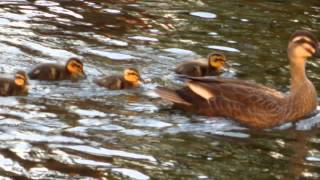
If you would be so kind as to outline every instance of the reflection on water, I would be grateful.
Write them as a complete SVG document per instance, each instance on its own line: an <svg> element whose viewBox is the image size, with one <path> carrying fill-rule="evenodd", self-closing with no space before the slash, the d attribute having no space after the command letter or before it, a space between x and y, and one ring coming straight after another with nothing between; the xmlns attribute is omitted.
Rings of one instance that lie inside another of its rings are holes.
<svg viewBox="0 0 320 180"><path fill-rule="evenodd" d="M0 178L70 179L228 179L241 176L244 180L258 177L262 179L303 178L320 179L320 135L318 131L320 115L294 124L288 124L269 130L258 132L247 129L228 119L197 116L172 109L158 99L151 89L158 85L173 85L175 80L171 70L174 65L181 61L204 56L212 51L220 51L226 54L233 69L222 75L239 77L267 84L282 90L288 90L289 72L285 53L287 40L291 32L302 27L317 31L320 21L320 8L318 0L303 1L295 0L290 2L278 1L263 1L257 2L245 0L235 1L177 1L163 0L159 1L111 0L102 1L97 0L50 1L46 0L2 0L0 4L0 72L11 73L18 69L28 70L37 63L54 62L64 63L70 57L76 56L83 59L88 79L77 83L63 82L30 82L30 93L28 97L18 97L0 98ZM93 80L105 74L121 73L124 67L138 67L147 83L141 89L125 91L108 91L94 85ZM320 86L318 65L311 61L307 72L319 90Z"/></svg>

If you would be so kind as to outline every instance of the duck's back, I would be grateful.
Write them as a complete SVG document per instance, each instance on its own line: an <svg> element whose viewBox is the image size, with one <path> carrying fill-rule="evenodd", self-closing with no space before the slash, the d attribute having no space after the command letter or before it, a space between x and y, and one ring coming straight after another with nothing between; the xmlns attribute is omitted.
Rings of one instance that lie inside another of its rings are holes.
<svg viewBox="0 0 320 180"><path fill-rule="evenodd" d="M178 90L160 89L161 92L157 91L160 96L175 103L179 107L183 106L183 109L190 109L202 115L217 116L229 117L237 120L241 123L250 127L263 128L273 126L285 118L286 108L284 102L284 97L281 93L270 88L245 81L235 81L231 79L229 80L225 79L225 81L221 80L217 81L204 80L204 81L194 79L187 82L188 86ZM198 94L207 94L212 98L206 99ZM180 98L180 101L176 100L179 98L171 98L175 95ZM198 89L197 91L191 89L188 87L194 87ZM185 102L181 103L181 98ZM170 92L170 96L166 95Z"/></svg>
<svg viewBox="0 0 320 180"><path fill-rule="evenodd" d="M199 83L197 81L197 85L204 87L211 92L213 92L213 98L210 99L210 103L214 116L221 116L233 118L246 125L250 127L260 128L264 128L269 126L273 126L286 118L285 114L286 110L284 96L280 96L280 95L262 87L257 88L257 87L240 84L228 83L218 83L220 84L212 83L213 84Z"/></svg>
<svg viewBox="0 0 320 180"><path fill-rule="evenodd" d="M174 70L177 74L181 74L190 76L194 77L198 77L205 76L207 73L207 65L204 63L198 60L193 60L195 61L184 62L180 64L178 64L176 68Z"/></svg>
<svg viewBox="0 0 320 180"><path fill-rule="evenodd" d="M66 70L65 66L57 64L53 64L45 63L46 64L41 64L37 66L28 73L28 75L30 79L45 80L49 81L54 80L61 80L70 79L70 75L66 72Z"/></svg>
<svg viewBox="0 0 320 180"><path fill-rule="evenodd" d="M97 85L113 90L124 89L125 87L124 81L125 81L122 77L118 76L110 76L106 77L99 79L95 81Z"/></svg>

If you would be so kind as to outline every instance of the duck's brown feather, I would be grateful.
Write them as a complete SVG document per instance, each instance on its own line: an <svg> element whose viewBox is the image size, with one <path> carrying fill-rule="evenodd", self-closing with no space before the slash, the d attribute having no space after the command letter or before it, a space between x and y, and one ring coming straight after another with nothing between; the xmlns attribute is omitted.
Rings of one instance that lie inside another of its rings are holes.
<svg viewBox="0 0 320 180"><path fill-rule="evenodd" d="M282 93L268 87L256 84L252 82L226 78L202 78L188 77L189 80L186 87L177 90L173 90L166 88L157 88L156 92L163 98L174 103L177 107L200 114L210 116L217 116L230 117L247 126L258 129L263 128L272 127L286 121L292 121L305 117L302 115L310 114L315 108L317 106L311 103L313 96L308 101L306 93L305 98L298 101L302 104L294 104L286 100L286 96ZM306 108L296 109L298 108L289 106L304 106L305 103ZM204 95L204 91L212 93L209 97ZM303 92L312 94L315 92ZM312 107L307 107L310 103ZM193 88L197 87L196 92ZM170 96L165 95L170 93Z"/></svg>
<svg viewBox="0 0 320 180"><path fill-rule="evenodd" d="M177 65L178 66L174 69L175 73L180 74L186 75L194 77L198 77L216 75L218 75L222 72L219 72L219 70L213 68L209 68L208 64L208 60L203 58L202 58L195 60L181 63Z"/></svg>
<svg viewBox="0 0 320 180"><path fill-rule="evenodd" d="M290 92L286 95L271 88L246 81L226 78L207 78L183 77L188 80L185 87L179 90L170 90L171 95L164 98L175 103L170 97L178 97L190 104L193 110L201 114L210 114L213 116L218 116L229 117L249 127L258 128L268 128L286 122L292 122L305 117L313 113L317 107L317 92L314 86L306 75L305 69L307 58L316 57L320 58L320 47L316 38L311 32L305 31L297 31L291 36L288 46L288 55L290 63L291 81ZM167 94L163 92L161 94ZM202 103L200 103L202 97Z"/></svg>
<svg viewBox="0 0 320 180"><path fill-rule="evenodd" d="M74 77L67 71L65 66L64 65L56 64L45 63L37 66L28 73L29 78L32 79L43 80L47 81L64 80L74 80Z"/></svg>
<svg viewBox="0 0 320 180"><path fill-rule="evenodd" d="M23 95L27 95L28 91L26 86L21 86L23 87L18 86L15 84L13 79L1 77L0 80L0 96L8 96Z"/></svg>
<svg viewBox="0 0 320 180"><path fill-rule="evenodd" d="M128 89L136 87L135 84L131 83L132 82L126 81L123 77L115 75L114 76L110 76L99 79L94 82L98 85L109 89L112 90Z"/></svg>
<svg viewBox="0 0 320 180"><path fill-rule="evenodd" d="M193 80L198 82L211 83L227 83L235 85L239 85L249 87L263 91L266 93L268 93L274 96L278 96L279 98L283 98L284 96L284 94L276 90L269 87L258 84L252 81L242 80L232 78L216 77L199 77L183 76L179 76L180 78L189 80Z"/></svg>

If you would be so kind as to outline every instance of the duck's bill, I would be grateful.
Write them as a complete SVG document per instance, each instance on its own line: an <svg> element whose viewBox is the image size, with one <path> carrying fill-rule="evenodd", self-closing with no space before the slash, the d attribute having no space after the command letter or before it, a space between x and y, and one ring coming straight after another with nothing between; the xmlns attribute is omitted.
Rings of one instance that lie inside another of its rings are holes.
<svg viewBox="0 0 320 180"><path fill-rule="evenodd" d="M318 58L320 58L320 45L318 42L318 48L317 48L315 53L314 53L313 57Z"/></svg>
<svg viewBox="0 0 320 180"><path fill-rule="evenodd" d="M140 84L144 84L146 82L142 79L138 79L140 80L138 81Z"/></svg>
<svg viewBox="0 0 320 180"><path fill-rule="evenodd" d="M87 75L83 72L79 74L80 77L84 79L88 78L87 77Z"/></svg>
<svg viewBox="0 0 320 180"><path fill-rule="evenodd" d="M226 69L230 69L231 68L231 64L227 62L225 62L224 65L224 67L222 68Z"/></svg>

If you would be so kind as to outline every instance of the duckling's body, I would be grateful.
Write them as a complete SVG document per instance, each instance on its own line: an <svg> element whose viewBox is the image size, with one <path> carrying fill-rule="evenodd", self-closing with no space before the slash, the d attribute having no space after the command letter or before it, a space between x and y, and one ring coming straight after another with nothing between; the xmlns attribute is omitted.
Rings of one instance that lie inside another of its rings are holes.
<svg viewBox="0 0 320 180"><path fill-rule="evenodd" d="M27 85L28 84L27 80L27 76L25 72L23 71L18 71L16 74L14 79L4 77L0 77L0 96L17 96L26 95L28 94L28 90Z"/></svg>
<svg viewBox="0 0 320 180"><path fill-rule="evenodd" d="M37 66L32 70L28 73L29 78L32 79L48 81L70 80L74 81L82 79L84 79L86 76L83 70L83 65L82 63L79 59L75 58L70 58L66 64L67 65L55 64L47 63L41 64Z"/></svg>
<svg viewBox="0 0 320 180"><path fill-rule="evenodd" d="M95 83L100 86L107 88L111 90L115 90L126 89L136 88L140 86L141 78L139 73L136 69L130 68L128 68L124 70L124 76L116 75L105 77L101 79L96 80Z"/></svg>
<svg viewBox="0 0 320 180"><path fill-rule="evenodd" d="M221 54L215 53L211 53L213 54L209 54L207 59L203 58L197 59L198 60L189 61L178 64L174 71L178 74L181 74L190 76L194 77L211 76L215 76L220 74L223 67L225 63L225 58L226 57Z"/></svg>
<svg viewBox="0 0 320 180"><path fill-rule="evenodd" d="M292 35L288 48L288 55L290 60L291 70L291 85L290 94L287 95L265 86L260 85L250 82L236 79L224 78L185 77L188 80L184 88L177 90L161 87L156 89L156 92L163 98L172 102L178 107L190 111L209 116L219 116L232 118L249 127L256 128L266 128L275 126L282 123L295 121L309 115L315 111L317 106L317 94L315 88L311 82L307 77L305 73L305 64L307 59L313 56L320 57L320 48L317 40L314 35L307 31L298 31Z"/></svg>

